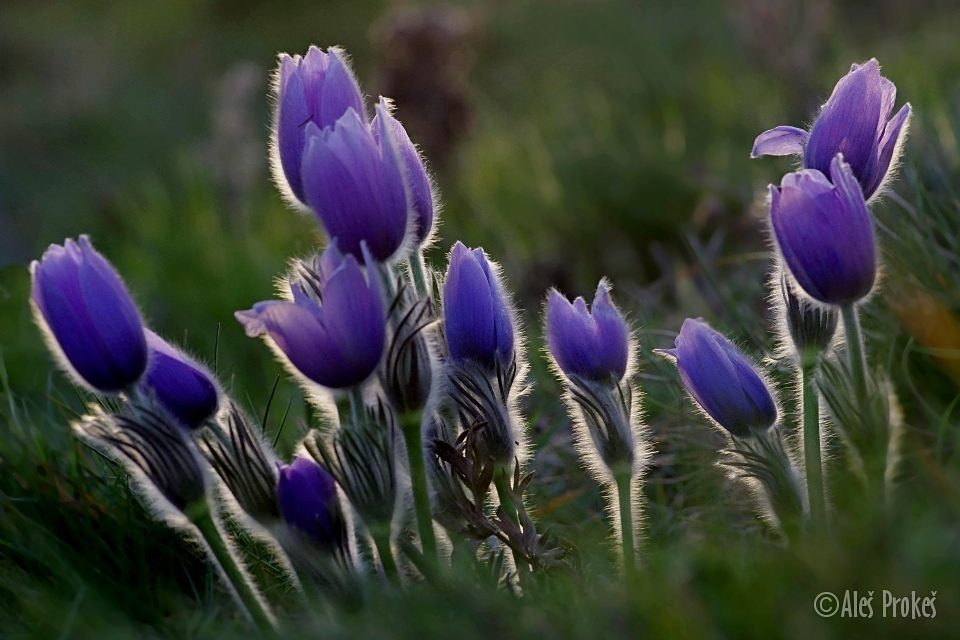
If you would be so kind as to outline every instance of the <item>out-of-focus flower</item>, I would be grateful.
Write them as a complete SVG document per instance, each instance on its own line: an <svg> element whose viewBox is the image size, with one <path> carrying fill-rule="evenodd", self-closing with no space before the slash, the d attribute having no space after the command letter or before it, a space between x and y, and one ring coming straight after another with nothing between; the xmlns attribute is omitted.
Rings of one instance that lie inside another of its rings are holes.
<svg viewBox="0 0 960 640"><path fill-rule="evenodd" d="M471 361L493 369L498 363L507 365L514 357L514 328L505 294L498 275L481 247L471 250L458 241L451 251L443 292L444 329L450 358L454 361Z"/></svg>
<svg viewBox="0 0 960 640"><path fill-rule="evenodd" d="M277 499L282 516L288 524L324 547L337 548L346 537L346 530L337 495L336 483L332 475L316 462L303 457L295 457L290 465L278 465Z"/></svg>
<svg viewBox="0 0 960 640"><path fill-rule="evenodd" d="M911 106L907 102L891 119L891 115L896 99L896 86L881 75L877 59L872 59L863 65L853 64L850 72L838 82L830 98L823 106L810 132L792 126L780 126L760 134L753 145L752 157L771 155L803 155L803 167L828 173L832 162L837 153L842 153L860 184L866 197L871 197L881 186L897 156L911 112Z"/></svg>
<svg viewBox="0 0 960 640"><path fill-rule="evenodd" d="M373 256L380 261L386 261L395 255L404 243L408 231L409 206L405 176L407 172L400 147L395 138L385 104L380 103L373 130L352 107L330 128L322 129L311 122L306 125L306 141L301 172L306 201L319 218L330 237L336 239L341 250L362 259L361 243L365 242Z"/></svg>
<svg viewBox="0 0 960 640"><path fill-rule="evenodd" d="M838 153L830 167L831 181L818 170L802 170L784 175L780 188L770 186L770 207L772 228L783 259L797 283L809 296L823 303L838 305L853 303L868 295L875 282L877 266L874 237L870 215L860 188L849 166Z"/></svg>
<svg viewBox="0 0 960 640"><path fill-rule="evenodd" d="M616 382L622 379L626 373L629 347L629 331L623 316L610 299L608 281L600 280L590 311L581 296L571 303L555 289L549 292L546 307L546 328L548 349L565 375L600 382Z"/></svg>
<svg viewBox="0 0 960 640"><path fill-rule="evenodd" d="M686 319L675 342L675 348L662 352L675 358L682 384L689 394L714 421L735 436L742 437L765 431L775 423L777 418L776 405L765 383L742 352L729 340L700 320Z"/></svg>
<svg viewBox="0 0 960 640"><path fill-rule="evenodd" d="M292 301L267 301L258 303L250 310L236 312L235 316L250 337L264 336L275 351L300 373L319 385L334 389L353 387L363 382L373 373L381 358L385 343L385 316L380 291L372 276L366 275L352 255L344 257L339 251L336 243L332 243L317 261L315 270L302 266L301 273L291 283Z"/></svg>
<svg viewBox="0 0 960 640"><path fill-rule="evenodd" d="M306 141L307 124L312 124L320 129L332 127L350 108L364 118L363 96L342 50L332 47L326 52L312 45L305 56L280 54L277 76L277 104L274 143L274 174L278 184L289 186L289 190L300 202L306 202L301 175L301 164Z"/></svg>
<svg viewBox="0 0 960 640"><path fill-rule="evenodd" d="M400 155L405 173L412 211L414 215L414 237L417 244L423 244L431 234L434 220L434 200L430 180L419 152L410 139L402 124L398 121L385 109L379 109L374 119L373 128L374 133L380 143L381 119L385 121L388 131L392 132L394 144Z"/></svg>
<svg viewBox="0 0 960 640"><path fill-rule="evenodd" d="M161 406L184 426L190 429L194 429L200 426L217 411L219 400L219 392L211 376L201 365L179 350L173 347L152 331L147 328L146 337L149 353L149 365L142 383L154 396Z"/></svg>
<svg viewBox="0 0 960 640"><path fill-rule="evenodd" d="M143 374L147 365L147 347L141 317L122 280L110 263L94 249L87 236L82 234L77 242L67 239L63 246L51 245L44 253L41 260L31 263L32 287L31 296L38 324L45 333L49 347L56 354L64 367L80 383L100 392L116 392L133 385Z"/></svg>

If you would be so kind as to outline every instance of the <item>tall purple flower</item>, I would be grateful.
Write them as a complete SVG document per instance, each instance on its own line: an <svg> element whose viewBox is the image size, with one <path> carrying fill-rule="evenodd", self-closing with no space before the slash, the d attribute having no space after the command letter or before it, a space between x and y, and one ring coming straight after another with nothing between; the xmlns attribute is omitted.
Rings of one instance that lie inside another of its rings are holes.
<svg viewBox="0 0 960 640"><path fill-rule="evenodd" d="M86 235L81 235L76 243L68 238L63 246L51 244L40 260L31 263L32 287L31 297L38 323L44 331L51 349L77 381L97 391L116 392L132 385L141 377L147 367L147 349L141 317L122 280L110 263L97 252Z"/></svg>
<svg viewBox="0 0 960 640"><path fill-rule="evenodd" d="M823 106L810 132L791 126L780 126L760 134L753 145L752 157L771 155L802 155L804 168L817 169L826 175L836 154L842 152L867 197L871 197L880 187L896 157L912 109L908 102L891 118L891 114L896 100L896 86L882 75L876 58L861 65L853 64L849 73L838 82L830 98Z"/></svg>
<svg viewBox="0 0 960 640"><path fill-rule="evenodd" d="M582 297L578 297L572 304L554 288L549 292L546 307L546 332L549 351L564 374L598 382L616 382L622 379L626 373L629 348L629 332L625 319L610 299L610 288L606 280L600 280L590 311Z"/></svg>
<svg viewBox="0 0 960 640"><path fill-rule="evenodd" d="M514 354L514 328L506 297L500 280L482 248L469 249L458 241L451 251L444 287L443 301L444 328L450 358L455 361L472 361L490 368L511 362Z"/></svg>
<svg viewBox="0 0 960 640"><path fill-rule="evenodd" d="M381 128L380 123L381 118L386 121L403 164L412 212L414 216L414 235L417 245L424 244L432 231L434 219L434 200L430 180L420 153L410 139L402 124L390 115L388 109L380 109L374 119L373 130L379 141Z"/></svg>
<svg viewBox="0 0 960 640"><path fill-rule="evenodd" d="M326 53L312 45L305 56L280 54L277 76L277 102L274 143L275 162L274 167L275 178L280 185L286 184L298 201L306 202L301 175L301 163L305 146L307 124L312 124L321 129L332 127L339 118L350 109L363 116L364 112L362 93L342 51L332 46Z"/></svg>
<svg viewBox="0 0 960 640"><path fill-rule="evenodd" d="M365 274L352 254L344 257L333 242L318 260L315 269L302 266L300 274L290 282L292 301L269 301L257 303L251 310L237 312L235 316L250 337L264 336L275 350L298 371L312 381L327 388L340 389L356 386L366 380L379 364L385 346L385 315L380 291L373 276Z"/></svg>
<svg viewBox="0 0 960 640"><path fill-rule="evenodd" d="M219 403L219 392L210 374L194 360L168 343L152 331L147 328L146 337L150 355L148 368L142 383L155 397L158 402L178 421L190 430L200 426L217 411Z"/></svg>
<svg viewBox="0 0 960 640"><path fill-rule="evenodd" d="M312 123L307 123L306 142L301 173L306 201L319 218L330 237L337 239L341 250L362 259L361 242L366 242L372 255L382 262L393 257L405 242L408 226L408 200L405 179L406 170L383 104L377 106L377 117L372 130L355 110L349 109L332 128L322 129Z"/></svg>
<svg viewBox="0 0 960 640"><path fill-rule="evenodd" d="M675 342L675 349L664 352L675 358L683 387L708 415L722 427L734 435L741 437L764 431L773 425L778 417L776 405L765 383L744 355L732 342L700 320L686 319Z"/></svg>
<svg viewBox="0 0 960 640"><path fill-rule="evenodd" d="M295 457L290 465L278 465L279 475L277 486L277 499L283 519L295 529L325 547L336 548L344 540L346 533L338 499L335 480L329 472L314 461L301 457Z"/></svg>
<svg viewBox="0 0 960 640"><path fill-rule="evenodd" d="M794 279L809 296L823 303L841 305L852 303L868 295L875 282L877 263L871 218L862 193L849 165L839 153L831 163L830 172L833 184L818 170L803 170L785 175L779 188L770 185L771 224L782 256Z"/></svg>

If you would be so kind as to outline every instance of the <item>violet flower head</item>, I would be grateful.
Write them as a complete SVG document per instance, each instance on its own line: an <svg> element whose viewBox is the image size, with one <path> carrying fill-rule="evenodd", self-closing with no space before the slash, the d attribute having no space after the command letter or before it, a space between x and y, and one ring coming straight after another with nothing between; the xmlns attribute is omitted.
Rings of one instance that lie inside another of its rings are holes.
<svg viewBox="0 0 960 640"><path fill-rule="evenodd" d="M777 421L777 407L765 383L746 357L732 342L700 320L686 319L675 342L675 349L663 352L675 359L683 386L690 395L715 422L735 436L742 437L766 430Z"/></svg>
<svg viewBox="0 0 960 640"><path fill-rule="evenodd" d="M344 521L341 512L334 478L328 471L315 462L303 457L295 457L290 465L278 465L277 499L280 511L284 520L295 529L326 548L336 548L345 537Z"/></svg>
<svg viewBox="0 0 960 640"><path fill-rule="evenodd" d="M312 45L305 56L280 54L277 76L277 98L275 142L274 152L278 161L274 163L275 178L280 185L286 184L295 198L301 202L306 202L301 177L301 164L306 141L306 128L309 123L321 129L332 127L339 118L350 109L363 116L364 112L362 94L343 52L333 46L326 52Z"/></svg>
<svg viewBox="0 0 960 640"><path fill-rule="evenodd" d="M444 329L450 358L454 361L472 361L491 369L500 364L508 364L514 358L514 328L506 296L499 278L482 248L469 249L458 241L451 251L444 285L443 298Z"/></svg>
<svg viewBox="0 0 960 640"><path fill-rule="evenodd" d="M121 278L113 267L92 245L85 234L76 241L68 238L63 245L50 245L40 260L31 264L32 287L31 298L37 320L48 340L48 345L68 371L80 383L99 392L116 392L135 384L147 367L147 349L141 317Z"/></svg>
<svg viewBox="0 0 960 640"><path fill-rule="evenodd" d="M425 168L423 159L401 123L392 116L387 109L378 109L372 127L379 142L381 128L380 121L384 120L391 133L404 170L411 208L414 220L414 235L417 246L423 244L431 234L434 221L434 201L430 179Z"/></svg>
<svg viewBox="0 0 960 640"><path fill-rule="evenodd" d="M404 164L400 149L386 115L385 104L377 106L377 117L372 129L355 109L350 109L338 119L332 128L322 129L311 122L306 125L306 143L301 171L305 200L318 217L330 237L336 238L341 251L362 259L361 243L365 241L372 255L379 261L388 261L403 246L408 230L408 199Z"/></svg>
<svg viewBox="0 0 960 640"><path fill-rule="evenodd" d="M323 387L338 389L353 387L365 381L379 364L385 346L385 315L380 291L374 276L366 274L352 255L345 256L339 252L336 243L332 243L317 261L315 270L301 264L301 273L290 282L292 301L273 300L258 303L250 310L236 312L235 316L250 337L264 336L272 347L299 373Z"/></svg>
<svg viewBox="0 0 960 640"><path fill-rule="evenodd" d="M606 280L601 280L589 311L583 297L578 297L572 304L556 288L549 292L546 307L546 329L548 349L565 375L604 383L617 382L624 377L627 367L629 348L629 331L624 317L610 299L610 288Z"/></svg>
<svg viewBox="0 0 960 640"><path fill-rule="evenodd" d="M160 405L182 425L189 429L194 429L200 426L217 411L219 403L219 392L210 374L198 363L181 351L172 346L152 331L147 328L146 337L149 353L149 364L141 384L152 393Z"/></svg>
<svg viewBox="0 0 960 640"><path fill-rule="evenodd" d="M770 155L803 155L803 168L816 169L827 175L836 153L843 153L868 200L880 188L896 158L903 139L911 112L911 105L907 102L891 117L896 98L896 86L882 75L876 58L861 65L853 64L849 73L840 79L809 132L790 126L780 126L760 134L755 141L751 156L756 157Z"/></svg>
<svg viewBox="0 0 960 640"><path fill-rule="evenodd" d="M780 187L770 186L770 208L772 229L783 259L797 284L812 298L825 304L844 305L858 301L869 294L876 280L877 261L872 223L863 195L850 167L838 153L830 167L831 182L821 171L807 169L787 174L783 178Z"/></svg>

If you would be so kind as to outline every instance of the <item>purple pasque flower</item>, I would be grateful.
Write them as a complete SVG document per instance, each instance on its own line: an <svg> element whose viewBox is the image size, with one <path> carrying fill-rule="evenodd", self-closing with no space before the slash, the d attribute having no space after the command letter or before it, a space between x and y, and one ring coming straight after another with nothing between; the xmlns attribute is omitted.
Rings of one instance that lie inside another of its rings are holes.
<svg viewBox="0 0 960 640"><path fill-rule="evenodd" d="M306 141L306 127L310 123L321 129L332 127L349 108L362 116L364 112L362 93L342 50L331 46L326 52L312 45L305 56L280 54L277 76L277 103L274 140L274 175L279 185L286 184L294 197L301 202L306 202L301 177L301 164Z"/></svg>
<svg viewBox="0 0 960 640"><path fill-rule="evenodd" d="M385 314L379 288L374 275L365 273L352 255L343 256L333 241L311 269L301 264L301 273L290 280L292 301L273 300L258 303L250 310L236 312L235 316L250 337L264 336L275 350L300 373L321 386L333 389L342 389L357 386L369 377L379 364L385 346Z"/></svg>
<svg viewBox="0 0 960 640"><path fill-rule="evenodd" d="M334 478L327 470L312 460L297 456L290 465L278 465L279 474L276 491L279 508L283 519L295 529L325 547L334 548L338 546L346 535Z"/></svg>
<svg viewBox="0 0 960 640"><path fill-rule="evenodd" d="M354 109L349 109L331 128L323 129L308 122L301 173L306 201L318 217L330 237L337 239L340 250L362 260L361 243L366 242L370 252L378 261L388 261L403 246L408 230L408 200L404 162L386 113L385 103L377 106L377 116L372 129Z"/></svg>
<svg viewBox="0 0 960 640"><path fill-rule="evenodd" d="M797 284L812 298L826 304L843 305L858 301L869 294L876 280L877 261L872 223L863 195L849 165L839 153L830 166L831 181L818 170L806 169L784 175L780 188L770 185L771 223L776 241L783 259Z"/></svg>
<svg viewBox="0 0 960 640"><path fill-rule="evenodd" d="M38 324L45 333L49 347L78 382L96 391L116 392L135 384L147 367L147 347L141 317L121 278L109 262L95 249L86 235L81 235L77 241L68 238L63 245L50 245L39 261L34 261L30 267L32 282L31 298Z"/></svg>
<svg viewBox="0 0 960 640"><path fill-rule="evenodd" d="M151 330L146 329L146 338L149 351L149 363L146 374L140 383L155 396L155 400L181 424L190 430L200 426L217 411L219 404L219 391L211 376L203 366L181 351L172 346Z"/></svg>
<svg viewBox="0 0 960 640"><path fill-rule="evenodd" d="M872 197L882 184L894 162L911 113L911 106L906 102L891 119L891 115L896 99L896 86L882 75L876 58L861 65L853 64L849 73L838 82L830 98L824 105L809 132L790 126L780 126L760 134L755 141L751 156L756 157L770 155L803 155L803 168L816 169L825 174L829 173L831 164L837 153L842 153L860 184L866 197Z"/></svg>
<svg viewBox="0 0 960 640"><path fill-rule="evenodd" d="M559 367L568 377L577 377L593 381L607 383L620 381L626 373L629 353L629 330L623 316L611 300L609 283L604 278L598 285L590 310L581 296L572 303L555 288L549 292L546 305L546 334L548 349Z"/></svg>
<svg viewBox="0 0 960 640"><path fill-rule="evenodd" d="M683 386L690 395L715 422L735 436L744 437L770 428L777 421L777 407L765 383L742 352L729 340L699 319L686 319L675 342L675 348L663 352L675 359Z"/></svg>
<svg viewBox="0 0 960 640"><path fill-rule="evenodd" d="M458 240L451 251L443 292L443 306L444 330L450 358L455 362L471 361L492 369L498 364L508 364L514 357L514 327L506 296L495 266L491 264L482 248L469 249Z"/></svg>
<svg viewBox="0 0 960 640"><path fill-rule="evenodd" d="M393 140L403 165L412 213L414 226L413 233L417 245L422 245L428 238L432 232L434 220L434 199L430 179L425 167L423 159L401 123L392 116L388 109L379 109L372 125L375 136L379 139L381 130L380 123L381 118L386 122L387 128L393 135Z"/></svg>

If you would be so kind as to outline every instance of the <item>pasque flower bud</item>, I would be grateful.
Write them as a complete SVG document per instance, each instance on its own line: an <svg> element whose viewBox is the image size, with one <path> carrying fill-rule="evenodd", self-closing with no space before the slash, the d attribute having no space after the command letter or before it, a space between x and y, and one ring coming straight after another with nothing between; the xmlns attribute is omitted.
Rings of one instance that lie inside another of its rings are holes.
<svg viewBox="0 0 960 640"><path fill-rule="evenodd" d="M743 437L767 430L777 421L777 407L765 383L744 355L732 342L700 320L686 319L683 324L673 349L661 352L675 359L683 386L700 407L718 424L735 436Z"/></svg>
<svg viewBox="0 0 960 640"><path fill-rule="evenodd" d="M327 470L312 460L302 457L296 457L290 465L278 465L277 499L282 516L287 523L323 547L338 548L346 538L346 529L338 498L335 480Z"/></svg>
<svg viewBox="0 0 960 640"><path fill-rule="evenodd" d="M891 119L890 115L896 100L896 86L880 74L879 64L875 58L862 65L853 64L849 73L838 82L830 98L823 106L810 132L792 126L780 126L760 134L754 143L752 158L767 155L802 155L804 168L815 169L827 175L837 153L843 153L867 199L877 192L895 161L911 112L911 106L907 102Z"/></svg>
<svg viewBox="0 0 960 640"><path fill-rule="evenodd" d="M147 372L142 383L155 397L159 404L175 418L180 424L190 429L199 427L216 412L219 402L219 392L210 374L194 360L169 344L151 330L146 329L146 337L150 355Z"/></svg>
<svg viewBox="0 0 960 640"><path fill-rule="evenodd" d="M811 297L822 303L840 305L856 302L869 294L876 280L877 262L872 222L860 188L848 164L839 153L831 163L830 174L832 181L819 171L810 169L789 173L783 177L780 187L770 186L770 216L775 239L783 259L797 284Z"/></svg>
<svg viewBox="0 0 960 640"><path fill-rule="evenodd" d="M77 242L67 239L63 246L51 245L44 253L41 260L31 263L32 287L31 298L37 321L46 334L48 345L79 384L100 392L117 392L136 383L145 371L147 364L147 347L141 317L122 280L110 263L97 252L86 235L81 235Z"/></svg>
<svg viewBox="0 0 960 640"><path fill-rule="evenodd" d="M264 336L272 347L297 371L310 380L324 387L338 389L353 387L365 381L375 370L383 354L385 342L385 314L378 284L372 274L365 274L353 256L340 254L336 243L332 243L317 261L314 268L301 264L300 271L289 283L293 301L269 301L257 303L251 310L236 312L235 316L250 337Z"/></svg>

